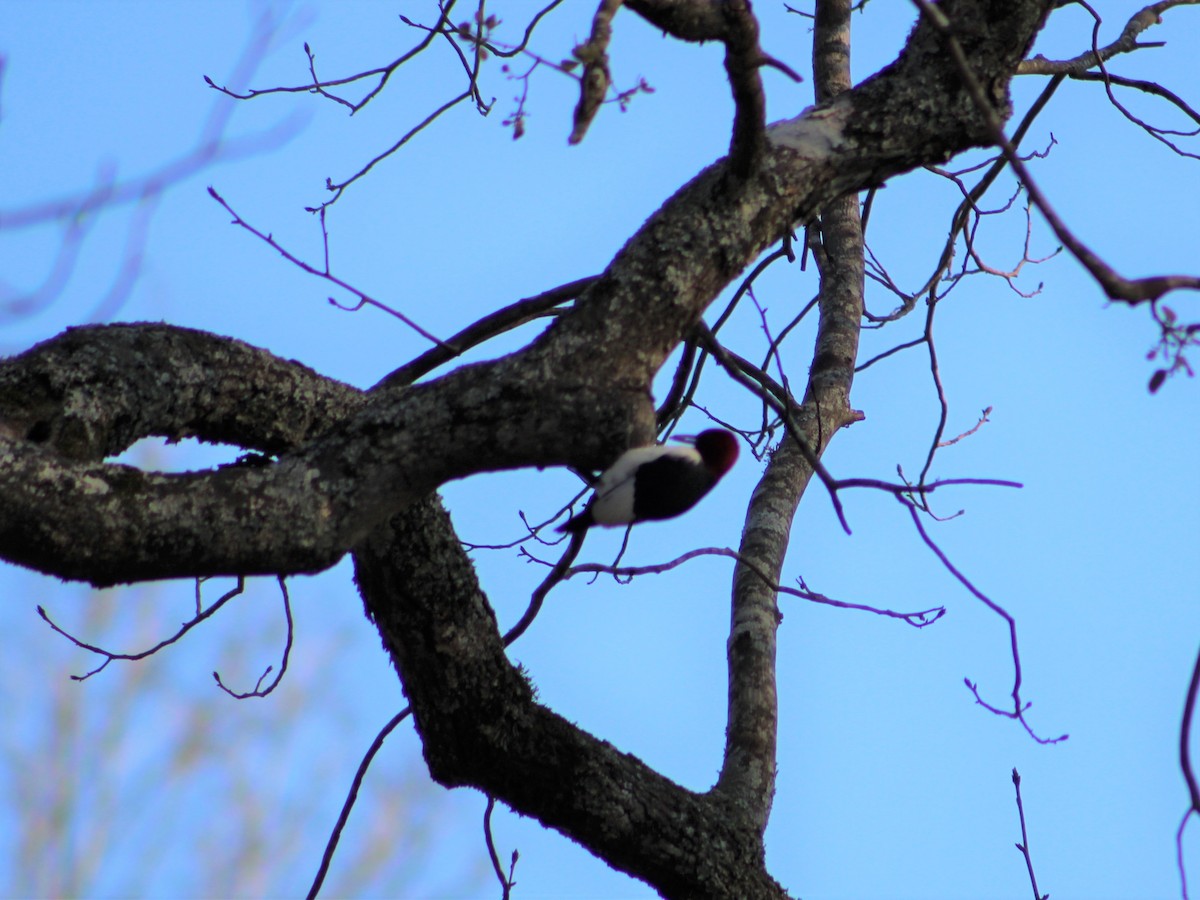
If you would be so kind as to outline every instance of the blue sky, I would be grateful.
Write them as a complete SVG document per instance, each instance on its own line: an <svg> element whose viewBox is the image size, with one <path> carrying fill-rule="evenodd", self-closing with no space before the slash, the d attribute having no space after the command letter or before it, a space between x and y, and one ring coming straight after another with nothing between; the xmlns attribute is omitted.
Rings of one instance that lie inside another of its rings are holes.
<svg viewBox="0 0 1200 900"><path fill-rule="evenodd" d="M1019 768L1039 886L1056 898L1179 896L1173 836L1187 799L1177 762L1178 722L1200 630L1195 559L1200 523L1200 392L1183 376L1148 395L1155 330L1145 311L1110 306L1074 262L1062 255L1023 274L1024 298L995 278L969 278L938 310L938 351L954 435L992 406L991 422L937 457L936 476L1014 478L1024 489L965 488L937 497L939 510L965 514L929 528L954 563L1017 620L1031 727L1070 740L1049 748L975 705L963 677L1000 705L1012 686L1005 624L962 589L929 553L892 497L864 490L845 497L852 535L841 532L819 487L802 503L784 576L840 599L905 610L945 604L946 618L921 632L890 620L780 599L780 780L767 841L771 872L803 897L1008 897L1028 894L1010 773ZM265 580L167 654L75 684L66 677L94 666L43 625L34 606L100 643L134 650L173 629L194 602L191 583L95 593L8 567L0 568L0 620L12 646L0 670L5 722L0 770L0 896L58 887L90 896L302 895L362 752L403 699L343 565L291 584L297 632L289 676L275 698L238 704L215 689L210 672L251 683L283 648L278 589ZM333 268L342 277L446 337L493 308L600 270L642 220L726 146L731 109L717 47L679 47L622 12L611 51L616 85L652 84L624 113L606 108L581 146L567 147L574 83L543 70L531 81L527 135L517 142L501 124L521 88L493 69L483 86L497 104L488 119L461 105L345 194L329 215ZM5 318L0 345L7 354L93 318L167 321L238 337L364 388L428 344L379 311L341 312L326 302L330 290L239 229L205 192L211 183L244 218L317 264L321 232L303 207L324 200L324 178L345 178L461 87L457 61L444 49L400 72L378 100L357 115L301 94L236 105L225 133L254 150L174 184L156 207L132 203L90 220L76 263L49 305ZM264 8L282 23L250 86L302 83L309 41L322 76L341 75L392 60L415 39L395 13L431 21L426 4L0 3L2 217L33 204L146 173L189 152L222 99L201 78L227 83ZM723 743L729 560L708 559L626 586L576 579L555 591L534 628L513 649L552 708L695 790L711 785ZM1065 83L1031 133L1028 147L1055 146L1032 170L1076 233L1127 275L1196 271L1200 164L1174 156L1119 116L1095 84ZM429 784L412 731L401 727L378 760L331 876L331 894L495 897L480 831L483 797ZM938 415L926 356L913 349L861 374L852 399L867 419L838 435L825 460L835 475L886 478L920 471ZM922 173L892 181L876 200L867 239L898 282L912 289L931 272L958 196L948 181ZM503 811L494 826L502 855L519 848L517 897L651 897L651 892L536 824ZM570 473L527 471L468 479L444 490L463 539L497 544L521 534L518 508L537 518L558 508L577 488ZM636 529L626 563L656 563L698 546L734 546L760 465L748 455L688 519ZM1195 10L1174 10L1146 38L1169 43L1113 63L1114 72L1158 80L1190 97L1200 43ZM5 305L43 283L63 242L61 225L0 230L0 298ZM914 18L909 3L873 4L854 19L856 80L893 58ZM478 551L479 572L503 624L518 617L543 572L510 551ZM755 287L772 328L781 328L816 289L812 273L777 265ZM760 1L766 50L808 70L808 23ZM547 19L533 46L558 59L587 34L589 4L570 4ZM981 244L997 267L1019 261L1026 223L1019 210L989 223ZM1076 55L1091 41L1087 13L1067 8L1036 48L1050 56ZM715 415L749 427L758 407L714 374L702 400ZM811 86L766 73L771 118L792 116L811 102ZM219 448L140 448L145 466L196 467L229 457ZM104 302L132 239L145 252L132 290L118 308ZM745 305L730 322L729 341L753 357L764 348L757 312ZM864 358L921 333L921 312L864 340ZM1135 4L1105 2L1101 42L1115 37ZM24 849L32 821L60 824L40 857ZM807 330L789 342L793 381L806 374ZM611 561L620 535L589 538L587 558ZM534 323L474 358L506 353L538 333ZM1185 848L1194 884L1200 882L1200 836L1194 823ZM1057 245L1035 215L1031 255L1047 255ZM512 39L526 5L494 5ZM1165 108L1131 98L1139 113L1182 127ZM1016 80L1019 111L1041 90L1041 80ZM867 307L886 313L894 301L871 285ZM1194 295L1169 299L1183 318L1196 319ZM64 812L52 790L73 785ZM355 845L380 854L350 864Z"/></svg>

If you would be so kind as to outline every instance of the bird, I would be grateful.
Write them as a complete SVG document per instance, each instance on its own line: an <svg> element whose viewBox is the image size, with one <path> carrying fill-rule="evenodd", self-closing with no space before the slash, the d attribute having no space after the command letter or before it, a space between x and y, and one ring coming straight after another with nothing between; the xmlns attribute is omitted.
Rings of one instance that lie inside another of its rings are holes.
<svg viewBox="0 0 1200 900"><path fill-rule="evenodd" d="M595 486L595 493L585 509L558 528L558 532L580 534L595 525L607 526L628 525L641 521L668 519L686 512L705 496L733 465L738 457L739 447L734 434L724 429L708 429L696 435L677 438L685 446L657 445L629 449L602 473Z"/></svg>

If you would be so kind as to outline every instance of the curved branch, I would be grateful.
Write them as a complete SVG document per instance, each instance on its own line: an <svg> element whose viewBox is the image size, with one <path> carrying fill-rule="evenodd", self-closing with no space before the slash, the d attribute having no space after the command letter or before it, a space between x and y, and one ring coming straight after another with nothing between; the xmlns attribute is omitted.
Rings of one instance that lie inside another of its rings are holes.
<svg viewBox="0 0 1200 900"><path fill-rule="evenodd" d="M765 125L765 98L759 69L765 65L778 68L794 80L800 77L787 66L760 50L758 24L747 0L716 3L673 0L627 0L626 5L653 25L675 38L689 42L720 41L726 48L725 67L733 94L735 113L729 158L732 172L743 176L758 164L767 147Z"/></svg>
<svg viewBox="0 0 1200 900"><path fill-rule="evenodd" d="M488 315L386 376L374 387L379 388L409 384L441 365L500 334L527 323L566 302L575 299L595 281L598 275L576 280L520 301Z"/></svg>
<svg viewBox="0 0 1200 900"><path fill-rule="evenodd" d="M156 380L134 367L114 365L119 377L88 401L102 407L127 392L119 378L134 379L145 389L139 403L126 405L136 425L112 424L121 437L102 447L64 427L82 414L51 401L40 416L10 424L9 406L28 409L20 397L5 396L0 404L0 494L9 513L0 524L0 556L50 573L101 583L176 576L313 571L330 565L380 522L449 480L480 472L525 466L569 464L596 469L627 446L648 441L655 428L648 390L654 374L720 291L780 236L836 198L992 137L967 92L960 89L957 65L941 51L939 30L922 20L900 59L876 77L804 116L773 126L763 162L749 177L730 179L728 162L718 162L685 186L644 225L579 301L524 350L501 360L469 366L423 385L377 390L322 434L265 468L244 466L209 473L167 476L93 463L129 438L194 425L177 413L178 380L196 377L197 404L222 408L221 423L239 421L235 408L247 395L233 378L214 377L213 367L156 373ZM959 0L944 9L967 25L981 18L991 23L985 36L969 42L977 75L1003 86L1030 42L1051 0ZM90 448L68 459L46 452L45 435L58 432L61 444ZM303 396L288 408L304 408Z"/></svg>
<svg viewBox="0 0 1200 900"><path fill-rule="evenodd" d="M201 608L201 586L199 580L196 586L197 614L186 622L171 636L163 639L145 650L132 653L116 653L83 641L63 629L52 620L41 605L36 606L37 613L51 629L78 647L103 657L103 662L95 668L82 675L72 675L71 680L84 681L103 670L114 660L131 661L140 661L177 642L196 626L213 615L230 600L244 592L245 578L238 578L237 584L206 609Z"/></svg>
<svg viewBox="0 0 1200 900"><path fill-rule="evenodd" d="M175 440L190 436L278 455L308 442L363 405L365 398L357 389L238 340L182 327L151 323L76 327L0 363L0 435L23 440L69 460L95 462L120 453L141 437L156 435Z"/></svg>
<svg viewBox="0 0 1200 900"><path fill-rule="evenodd" d="M1138 37L1147 29L1161 22L1161 14L1168 9L1181 5L1194 4L1197 0L1160 0L1141 9L1130 17L1117 39L1104 47L1095 47L1070 59L1062 60L1051 60L1040 54L1022 62L1015 71L1017 75L1032 74L1046 75L1063 74L1073 77L1118 55L1149 47L1161 47L1161 43L1146 43L1138 41Z"/></svg>
<svg viewBox="0 0 1200 900"><path fill-rule="evenodd" d="M612 864L670 897L782 898L786 895L764 870L761 838L721 796L696 794L669 781L635 758L590 735L536 702L524 675L508 662L493 613L441 505L432 500L418 503L382 526L354 551L356 580L405 685L432 777L445 786L472 785L571 837Z"/></svg>
<svg viewBox="0 0 1200 900"><path fill-rule="evenodd" d="M360 763L357 769L337 820L328 839L322 858L307 895L307 900L314 900L319 894L337 848L342 833L357 799L358 793L368 769L387 738L403 720L411 714L411 706L406 706L386 723L374 739Z"/></svg>

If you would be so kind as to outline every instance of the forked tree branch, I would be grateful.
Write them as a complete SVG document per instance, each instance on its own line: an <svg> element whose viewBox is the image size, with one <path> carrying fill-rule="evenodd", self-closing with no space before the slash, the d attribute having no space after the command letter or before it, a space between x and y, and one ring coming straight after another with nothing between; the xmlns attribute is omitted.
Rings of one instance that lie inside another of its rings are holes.
<svg viewBox="0 0 1200 900"><path fill-rule="evenodd" d="M1159 0L1140 9L1129 18L1117 39L1101 48L1097 46L1070 59L1060 60L1051 60L1040 54L1023 61L1017 68L1017 75L1031 74L1048 75L1062 74L1074 77L1118 55L1145 48L1162 47L1162 43L1156 42L1148 43L1137 40L1143 32L1161 21L1162 12L1177 6L1195 4L1199 0Z"/></svg>
<svg viewBox="0 0 1200 900"><path fill-rule="evenodd" d="M940 32L979 113L984 118L992 139L1002 150L1007 160L1057 237L1087 270L1111 300L1124 302L1131 305L1156 301L1169 292L1182 289L1200 290L1200 277L1188 275L1164 275L1133 279L1125 278L1105 262L1069 229L1053 208L1004 132L1002 122L971 65L950 21L941 9L932 5L926 0L912 0L921 10L925 19L933 23Z"/></svg>
<svg viewBox="0 0 1200 900"><path fill-rule="evenodd" d="M646 223L578 302L523 351L502 359L463 368L423 385L380 389L318 439L269 465L166 477L102 463L72 464L45 455L35 440L39 430L0 428L0 489L11 513L0 525L0 552L13 561L67 577L106 583L159 577L313 571L328 567L380 521L452 478L518 466L559 465L599 468L625 446L648 442L655 428L647 387L664 360L721 289L778 237L841 195L991 137L968 96L944 93L956 64L930 51L940 46L941 34L923 22L913 33L908 51L880 75L812 112L771 128L769 150L751 175L730 181L727 163L718 162L685 186ZM1005 14L975 49L975 64L1003 84L1041 23L1048 0L1003 3ZM173 413L175 388L166 377L142 384L159 392L138 416L136 429L126 423L106 437L104 456L125 446L124 440L191 427ZM62 432L60 398L49 397L38 420L44 430ZM970 19L1001 0L960 0L947 9ZM127 372L90 395L102 407L127 389L118 382ZM13 396L4 417L30 418L26 397ZM219 355L189 376L211 382L222 365ZM0 366L0 379L18 377L25 360L21 356ZM81 529L79 506L95 511ZM55 491L30 489L49 478Z"/></svg>
<svg viewBox="0 0 1200 900"><path fill-rule="evenodd" d="M650 381L719 292L796 224L822 216L822 293L818 346L801 414L750 504L740 554L776 579L794 506L833 433L847 422L863 292L856 191L991 139L992 133L959 83L936 27L920 22L897 62L853 91L830 92L816 110L771 129L761 144L751 128L734 156L700 173L647 222L573 306L522 351L414 386L393 382L365 395L249 347L159 326L73 332L0 366L0 494L10 515L0 525L0 555L69 577L107 581L226 571L279 573L325 567L352 548L358 585L406 689L431 775L446 786L472 785L569 836L615 866L672 897L784 897L765 867L762 838L774 779L774 591L748 566L734 575L729 739L720 779L707 794L689 791L538 704L530 684L507 657L500 628L453 527L432 490L447 480L505 468L567 464L594 469L655 433ZM971 35L971 61L1003 107L1007 82L1040 26L1052 0L947 0L940 8ZM225 438L281 456L279 460L184 476L157 475L101 462L139 436L164 432ZM99 384L31 379L23 373L54 357L71 371L112 369ZM246 421L244 407L281 406L264 427ZM113 335L127 339L113 360L97 350ZM181 345L191 364L173 362L172 342ZM752 102L737 112L759 128ZM126 403L133 422L107 410ZM846 8L829 4L830 28ZM632 8L673 5L628 0ZM265 400L244 384L264 386Z"/></svg>

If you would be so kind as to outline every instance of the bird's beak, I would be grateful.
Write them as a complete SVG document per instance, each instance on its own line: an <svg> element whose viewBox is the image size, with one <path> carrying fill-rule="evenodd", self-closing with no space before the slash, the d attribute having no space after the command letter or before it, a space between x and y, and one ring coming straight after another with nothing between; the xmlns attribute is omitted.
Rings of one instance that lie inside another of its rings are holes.
<svg viewBox="0 0 1200 900"><path fill-rule="evenodd" d="M681 435L677 436L673 436L670 440L678 441L683 443L694 444L697 439L697 435Z"/></svg>

